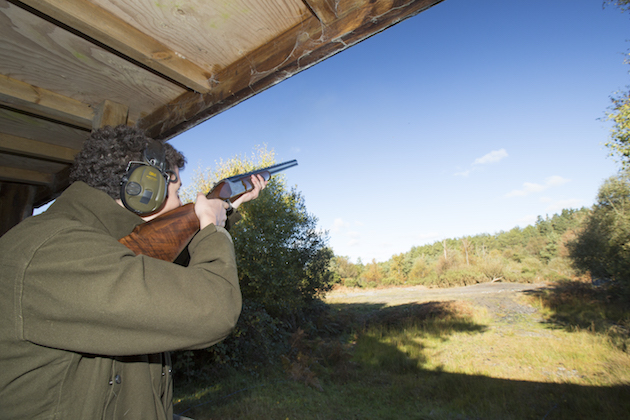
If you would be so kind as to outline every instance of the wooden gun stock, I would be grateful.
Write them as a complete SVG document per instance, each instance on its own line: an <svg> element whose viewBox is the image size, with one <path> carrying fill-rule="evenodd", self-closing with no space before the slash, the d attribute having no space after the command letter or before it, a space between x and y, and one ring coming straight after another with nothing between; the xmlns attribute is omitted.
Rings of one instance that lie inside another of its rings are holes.
<svg viewBox="0 0 630 420"><path fill-rule="evenodd" d="M189 203L164 214L138 226L128 235L118 241L130 249L137 255L140 254L171 262L180 254L199 230L200 226L199 221L194 211L194 203ZM243 194L253 189L250 179L252 175L261 175L265 180L269 180L272 175L289 168L297 165L297 160L290 161L224 179L218 182L206 196L212 198L227 200L234 200Z"/></svg>
<svg viewBox="0 0 630 420"><path fill-rule="evenodd" d="M199 221L194 211L194 203L189 203L166 213L150 221L137 226L130 234L118 241L130 249L137 255L140 254L167 261L173 262L183 250L198 231L200 226Z"/></svg>

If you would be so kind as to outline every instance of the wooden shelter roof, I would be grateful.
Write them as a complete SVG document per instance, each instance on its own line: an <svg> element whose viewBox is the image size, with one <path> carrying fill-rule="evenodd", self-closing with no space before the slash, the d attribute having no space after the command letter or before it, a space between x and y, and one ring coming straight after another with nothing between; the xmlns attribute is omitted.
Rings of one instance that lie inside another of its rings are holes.
<svg viewBox="0 0 630 420"><path fill-rule="evenodd" d="M122 121L145 128L154 138L169 139L281 81L385 29L438 3L443 0L9 0L0 0L0 193L7 194L9 184L28 188L32 209L53 199L68 185L68 167L92 128Z"/></svg>

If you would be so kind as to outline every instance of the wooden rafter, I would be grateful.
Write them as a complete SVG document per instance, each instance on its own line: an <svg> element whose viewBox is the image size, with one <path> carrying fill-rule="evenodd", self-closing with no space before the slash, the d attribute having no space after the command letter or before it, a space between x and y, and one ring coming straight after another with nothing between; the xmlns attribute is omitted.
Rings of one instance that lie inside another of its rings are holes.
<svg viewBox="0 0 630 420"><path fill-rule="evenodd" d="M335 0L302 0L306 5L321 22L326 25L331 23L338 18L338 9L337 7L339 2Z"/></svg>
<svg viewBox="0 0 630 420"><path fill-rule="evenodd" d="M4 75L0 75L0 103L16 109L84 128L91 128L94 115L94 110L88 105L71 98L13 79Z"/></svg>
<svg viewBox="0 0 630 420"><path fill-rule="evenodd" d="M78 152L78 150L24 138L8 134L0 133L0 151L12 154L20 155L57 162L68 163L73 162L75 156Z"/></svg>
<svg viewBox="0 0 630 420"><path fill-rule="evenodd" d="M36 185L48 185L52 183L54 179L53 175L25 169L0 166L0 180L7 182L24 183Z"/></svg>
<svg viewBox="0 0 630 420"><path fill-rule="evenodd" d="M206 92L210 89L208 80L212 78L211 74L156 40L140 31L104 9L86 0L21 0L21 2L42 13L107 46L169 78L197 92Z"/></svg>

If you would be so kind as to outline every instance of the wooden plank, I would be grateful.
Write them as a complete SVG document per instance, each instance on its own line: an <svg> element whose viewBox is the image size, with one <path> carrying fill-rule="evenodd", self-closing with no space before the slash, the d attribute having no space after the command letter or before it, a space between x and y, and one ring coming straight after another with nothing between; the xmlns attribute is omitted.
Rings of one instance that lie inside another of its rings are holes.
<svg viewBox="0 0 630 420"><path fill-rule="evenodd" d="M69 148L15 136L8 134L0 133L0 151L8 153L23 155L31 157L59 162L72 163L79 150Z"/></svg>
<svg viewBox="0 0 630 420"><path fill-rule="evenodd" d="M37 172L48 174L55 174L67 167L69 163L64 163L36 158L23 155L0 153L0 166L14 168L31 170Z"/></svg>
<svg viewBox="0 0 630 420"><path fill-rule="evenodd" d="M88 128L92 127L92 121L94 113L93 109L88 105L74 99L58 94L54 92L25 83L0 74L0 103L7 105L13 108L74 125L79 127Z"/></svg>
<svg viewBox="0 0 630 420"><path fill-rule="evenodd" d="M335 21L338 17L338 2L334 0L302 0L304 3L322 23L326 25L331 23Z"/></svg>
<svg viewBox="0 0 630 420"><path fill-rule="evenodd" d="M9 109L0 108L0 132L18 137L41 141L52 144L72 149L80 149L84 141L89 135L89 131L85 129L81 129L65 125L57 124L50 121L41 119Z"/></svg>
<svg viewBox="0 0 630 420"><path fill-rule="evenodd" d="M93 124L93 128L97 129L108 125L112 126L123 125L127 124L129 110L127 106L106 100L99 105Z"/></svg>
<svg viewBox="0 0 630 420"><path fill-rule="evenodd" d="M2 166L0 166L0 180L8 182L13 182L37 185L47 185L52 183L54 175L25 169Z"/></svg>
<svg viewBox="0 0 630 420"><path fill-rule="evenodd" d="M104 9L86 0L21 0L21 2L50 17L111 48L169 78L197 92L207 92L210 86L208 81L212 78L212 74L151 37L138 30Z"/></svg>
<svg viewBox="0 0 630 420"><path fill-rule="evenodd" d="M338 10L342 11L335 20L327 25L323 25L315 16L311 16L270 43L263 46L237 62L216 74L214 87L207 93L202 95L187 93L138 121L138 125L155 138L168 139L222 112L256 94L359 42L431 7L444 0L411 0L404 2L392 0L371 2L367 0L339 0Z"/></svg>

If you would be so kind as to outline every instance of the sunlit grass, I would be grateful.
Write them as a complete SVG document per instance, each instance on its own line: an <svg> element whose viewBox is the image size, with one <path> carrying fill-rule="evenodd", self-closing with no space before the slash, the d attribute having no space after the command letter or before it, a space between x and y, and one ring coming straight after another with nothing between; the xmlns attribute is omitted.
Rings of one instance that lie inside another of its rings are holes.
<svg viewBox="0 0 630 420"><path fill-rule="evenodd" d="M489 313L485 308L462 302L435 302L394 306L335 303L332 313L349 326L343 336L328 340L297 337L300 356L278 364L256 379L242 372L232 372L217 380L217 384L181 394L175 412L196 407L183 413L195 419L336 419L349 418L372 419L530 419L624 419L630 411L630 357L606 331L551 322L558 313L546 310L548 298L533 295L530 300L542 302L538 313L505 319Z"/></svg>
<svg viewBox="0 0 630 420"><path fill-rule="evenodd" d="M482 332L476 331L458 331L454 328L452 319L439 319L400 329L388 329L381 326L369 328L359 339L355 357L367 364L391 370L395 367L400 371L411 365L422 369L472 375L482 375L495 378L557 383L568 383L603 386L630 383L630 357L613 346L607 336L577 329L569 332L562 329L550 328L546 324L526 320L506 326L495 322ZM465 319L473 325L490 325L488 314L483 308L475 308L474 312L468 309Z"/></svg>

